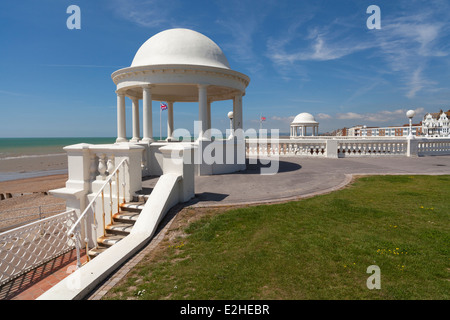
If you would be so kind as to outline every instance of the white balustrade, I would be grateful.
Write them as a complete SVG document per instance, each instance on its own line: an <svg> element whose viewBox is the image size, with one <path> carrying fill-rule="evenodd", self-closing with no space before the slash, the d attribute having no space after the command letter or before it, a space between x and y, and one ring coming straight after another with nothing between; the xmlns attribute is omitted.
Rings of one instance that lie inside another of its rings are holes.
<svg viewBox="0 0 450 320"><path fill-rule="evenodd" d="M428 138L428 139L419 140L417 143L417 151L419 155L446 155L450 154L450 139L444 139L440 138L432 139Z"/></svg>
<svg viewBox="0 0 450 320"><path fill-rule="evenodd" d="M351 157L374 157L395 156L440 155L450 154L450 138L417 138L409 140L404 137L391 137L387 138L375 137L366 137L362 138L348 137L314 137L314 139L307 138L289 139L261 139L251 138L246 140L247 157L255 157L288 156L315 157L336 157L336 152L338 158Z"/></svg>
<svg viewBox="0 0 450 320"><path fill-rule="evenodd" d="M387 156L402 155L406 155L407 149L407 141L380 141L362 140L349 141L351 140L344 141L338 141L338 158L349 157L376 156Z"/></svg>
<svg viewBox="0 0 450 320"><path fill-rule="evenodd" d="M326 141L295 141L291 139L281 139L277 140L265 139L248 139L246 144L247 156L254 156L268 157L279 156L292 156L297 155L301 156L322 157L326 157Z"/></svg>

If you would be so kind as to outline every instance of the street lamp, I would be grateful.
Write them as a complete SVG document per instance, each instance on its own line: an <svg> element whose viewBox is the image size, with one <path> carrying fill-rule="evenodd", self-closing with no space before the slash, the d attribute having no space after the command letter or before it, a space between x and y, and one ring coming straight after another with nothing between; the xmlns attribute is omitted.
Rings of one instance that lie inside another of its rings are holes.
<svg viewBox="0 0 450 320"><path fill-rule="evenodd" d="M406 115L409 119L409 132L408 139L413 139L414 137L412 133L412 119L415 115L415 111L413 110L408 110L406 113Z"/></svg>
<svg viewBox="0 0 450 320"><path fill-rule="evenodd" d="M227 115L230 120L230 133L231 131L229 138L230 139L232 139L234 137L233 128L233 115L234 117L233 111L228 112L228 115Z"/></svg>

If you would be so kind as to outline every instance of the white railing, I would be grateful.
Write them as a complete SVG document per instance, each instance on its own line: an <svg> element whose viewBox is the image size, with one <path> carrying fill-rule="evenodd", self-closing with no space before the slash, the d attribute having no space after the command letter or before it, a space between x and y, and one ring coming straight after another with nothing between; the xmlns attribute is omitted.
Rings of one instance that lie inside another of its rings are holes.
<svg viewBox="0 0 450 320"><path fill-rule="evenodd" d="M443 140L441 139L428 139L421 141L420 139L418 142L417 149L418 155L446 155L450 154L450 139Z"/></svg>
<svg viewBox="0 0 450 320"><path fill-rule="evenodd" d="M246 144L246 152L248 156L295 156L293 155L316 157L326 157L326 140L312 140L269 139L247 139Z"/></svg>
<svg viewBox="0 0 450 320"><path fill-rule="evenodd" d="M446 155L450 154L450 138L420 138L408 139L404 137L391 138L379 137L349 137L343 138L339 137L315 138L308 137L297 139L280 139L270 138L262 139L250 138L246 139L246 155L250 157L291 156L340 158L351 157L410 156L439 155Z"/></svg>
<svg viewBox="0 0 450 320"><path fill-rule="evenodd" d="M101 195L101 201L102 219L103 224L102 228L103 236L106 236L106 217L105 194L105 188L109 185L109 211L110 216L109 218L112 224L113 218L113 190L112 185L114 177L116 184L117 206L117 213L120 209L120 192L119 169L123 167L124 176L122 181L123 197L123 202L125 202L125 189L126 185L125 180L125 165L129 165L127 159L123 159L114 170L110 167L101 168L100 171L103 176L107 171L109 174L102 186L95 195L88 205L68 232L69 236L74 238L75 242L77 258L77 268L81 267L81 259L80 255L82 232L82 224L83 222L85 239L84 240L88 261L89 263L89 257L88 253L89 249L89 241L88 237L89 233L89 222L90 218L88 214L92 214L92 220L94 225L94 229L96 233L98 232L98 228L96 214L96 202L100 199L98 199ZM98 233L93 237L97 240Z"/></svg>
<svg viewBox="0 0 450 320"><path fill-rule="evenodd" d="M75 210L71 210L7 231L0 234L0 286L11 280L59 256L60 255L73 249L75 245L74 240L67 236L67 231L74 223L76 219L76 215Z"/></svg>
<svg viewBox="0 0 450 320"><path fill-rule="evenodd" d="M367 140L365 141L361 139L352 141L348 140L344 141L339 141L337 150L339 158L348 157L376 156L400 156L398 155L406 156L407 152L408 141L404 139L400 141L387 141Z"/></svg>

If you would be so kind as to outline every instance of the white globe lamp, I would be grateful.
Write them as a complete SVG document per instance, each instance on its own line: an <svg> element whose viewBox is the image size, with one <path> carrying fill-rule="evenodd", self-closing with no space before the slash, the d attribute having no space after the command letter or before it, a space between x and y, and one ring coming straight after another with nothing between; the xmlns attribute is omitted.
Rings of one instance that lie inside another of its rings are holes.
<svg viewBox="0 0 450 320"><path fill-rule="evenodd" d="M413 134L412 133L412 119L415 115L415 111L413 110L408 110L406 113L406 115L409 119L409 133L408 138L410 139L414 138Z"/></svg>
<svg viewBox="0 0 450 320"><path fill-rule="evenodd" d="M233 111L229 111L227 115L230 120L230 133L231 131L229 138L230 139L234 137L233 122L233 118L234 116Z"/></svg>

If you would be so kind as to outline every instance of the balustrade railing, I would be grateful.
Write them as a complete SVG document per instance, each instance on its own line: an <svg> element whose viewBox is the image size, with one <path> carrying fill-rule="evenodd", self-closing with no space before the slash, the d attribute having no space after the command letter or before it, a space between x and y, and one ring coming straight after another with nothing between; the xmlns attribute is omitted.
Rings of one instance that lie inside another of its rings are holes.
<svg viewBox="0 0 450 320"><path fill-rule="evenodd" d="M19 227L0 234L0 286L23 274L73 249L76 244L74 243L80 239L67 237L67 232L71 226L75 223L76 218L76 214L75 210L71 210Z"/></svg>
<svg viewBox="0 0 450 320"><path fill-rule="evenodd" d="M338 157L348 157L371 156L384 156L407 155L407 146L408 142L406 140L400 141L342 141L338 142Z"/></svg>
<svg viewBox="0 0 450 320"><path fill-rule="evenodd" d="M437 155L450 154L450 139L448 140L439 140L437 139L433 141L434 140L426 139L428 140L418 141L417 149L419 149L417 151L419 155Z"/></svg>
<svg viewBox="0 0 450 320"><path fill-rule="evenodd" d="M246 156L253 157L288 156L323 157L336 157L340 158L349 157L396 156L439 155L450 154L450 139L446 138L416 138L410 140L404 137L391 139L391 138L374 137L348 138L342 139L338 137L320 139L318 136L313 139L308 138L297 139L258 139L252 138L246 139Z"/></svg>
<svg viewBox="0 0 450 320"><path fill-rule="evenodd" d="M113 220L113 210L114 206L113 201L113 180L115 179L116 188L115 192L117 204L117 213L120 209L120 186L122 186L123 193L122 202L125 202L125 189L126 185L125 174L125 167L128 163L127 159L123 159L114 170L114 163L111 157L106 163L104 154L100 154L98 164L98 169L101 179L105 181L101 187L84 210L75 223L68 232L69 236L75 239L75 243L77 256L77 268L81 267L81 261L80 256L82 232L82 227L84 227L84 243L87 255L89 248L89 238L88 238L90 227L89 222L92 218L95 235L93 239L97 239L98 235L98 227L96 211L97 206L97 202L101 196L101 220L103 224L101 231L104 237L106 234L106 217L105 194L106 187L109 186L109 219L112 224ZM97 170L95 165L92 165L96 161L91 161L91 173L93 178ZM123 174L122 185L120 185L120 179L119 174L122 170ZM87 260L89 263L89 255Z"/></svg>
<svg viewBox="0 0 450 320"><path fill-rule="evenodd" d="M288 139L270 140L248 139L246 145L246 152L248 156L292 156L296 155L316 157L326 157L326 141L310 140L312 141L300 141Z"/></svg>

